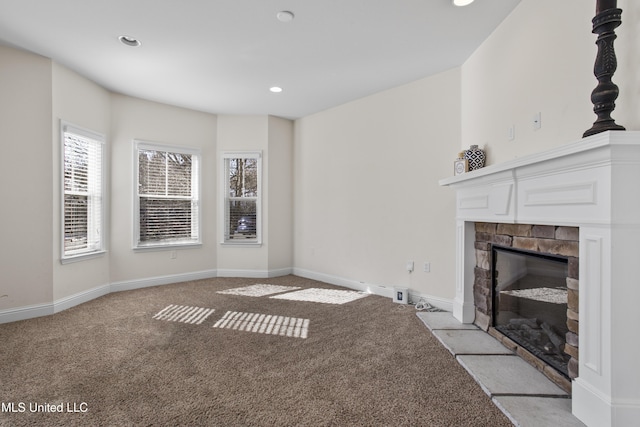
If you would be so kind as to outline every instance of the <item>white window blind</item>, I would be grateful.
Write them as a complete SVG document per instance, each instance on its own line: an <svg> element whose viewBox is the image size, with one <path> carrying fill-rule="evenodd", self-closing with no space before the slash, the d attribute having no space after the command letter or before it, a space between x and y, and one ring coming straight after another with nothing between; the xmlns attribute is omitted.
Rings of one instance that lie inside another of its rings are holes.
<svg viewBox="0 0 640 427"><path fill-rule="evenodd" d="M137 233L135 247L171 246L200 243L199 210L199 155L197 151L180 148L165 147L155 144L137 142L136 147L137 180L136 215Z"/></svg>
<svg viewBox="0 0 640 427"><path fill-rule="evenodd" d="M249 153L223 153L224 169L224 229L225 243L259 243L261 239L261 153L257 152Z"/></svg>
<svg viewBox="0 0 640 427"><path fill-rule="evenodd" d="M89 254L104 251L103 236L103 153L104 137L63 122L61 122L63 144L63 190L62 217L63 225L62 260Z"/></svg>

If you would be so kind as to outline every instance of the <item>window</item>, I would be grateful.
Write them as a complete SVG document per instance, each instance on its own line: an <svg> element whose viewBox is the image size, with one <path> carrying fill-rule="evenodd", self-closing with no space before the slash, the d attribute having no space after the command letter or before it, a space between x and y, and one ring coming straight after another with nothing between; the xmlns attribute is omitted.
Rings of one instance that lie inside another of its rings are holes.
<svg viewBox="0 0 640 427"><path fill-rule="evenodd" d="M136 181L135 198L135 219L134 248L153 248L200 244L199 173L200 155L198 150L164 146L156 144L136 141L135 146Z"/></svg>
<svg viewBox="0 0 640 427"><path fill-rule="evenodd" d="M239 244L261 244L261 153L257 152L249 153L223 153L224 171L224 176L222 180L224 187L222 194L224 194L224 242Z"/></svg>
<svg viewBox="0 0 640 427"><path fill-rule="evenodd" d="M103 156L104 136L74 126L61 121L62 157L62 235L62 261L76 259L89 255L94 255L104 252L103 229Z"/></svg>

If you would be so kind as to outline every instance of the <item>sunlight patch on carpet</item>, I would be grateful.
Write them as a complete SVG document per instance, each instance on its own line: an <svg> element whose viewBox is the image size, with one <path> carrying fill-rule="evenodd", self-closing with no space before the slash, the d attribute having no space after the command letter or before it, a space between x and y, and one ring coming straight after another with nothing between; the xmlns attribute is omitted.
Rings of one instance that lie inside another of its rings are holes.
<svg viewBox="0 0 640 427"><path fill-rule="evenodd" d="M229 289L216 292L220 294L238 295L242 296L259 297L289 291L300 289L300 287L292 286L273 285L267 284L257 284L238 288Z"/></svg>
<svg viewBox="0 0 640 427"><path fill-rule="evenodd" d="M214 328L227 329L258 333L298 338L307 338L310 319L305 319L292 317L231 311L227 311L223 317L213 326Z"/></svg>
<svg viewBox="0 0 640 427"><path fill-rule="evenodd" d="M171 304L160 311L153 316L153 319L170 321L174 321L192 324L200 324L215 311L213 309L190 306L175 305Z"/></svg>
<svg viewBox="0 0 640 427"><path fill-rule="evenodd" d="M299 291L291 292L285 294L272 296L271 298L291 300L292 301L299 301L318 302L326 304L344 304L367 296L367 293L355 291L344 291L337 289L329 289L311 288Z"/></svg>
<svg viewBox="0 0 640 427"><path fill-rule="evenodd" d="M369 294L357 291L353 291L329 289L311 288L270 297L270 298L300 301L314 302L332 304L344 304L367 296Z"/></svg>

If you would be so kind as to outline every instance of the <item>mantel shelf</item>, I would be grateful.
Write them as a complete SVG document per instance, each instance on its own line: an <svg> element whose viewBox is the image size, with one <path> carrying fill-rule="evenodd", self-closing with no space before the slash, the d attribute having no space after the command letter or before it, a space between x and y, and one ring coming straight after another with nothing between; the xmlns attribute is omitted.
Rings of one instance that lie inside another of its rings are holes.
<svg viewBox="0 0 640 427"><path fill-rule="evenodd" d="M460 184L480 178L503 172L541 163L547 161L573 155L580 153L615 144L618 145L637 145L640 140L640 132L636 131L607 131L566 144L553 149L525 156L494 165L487 166L483 168L452 177L445 178L439 181L439 185L444 186L449 186Z"/></svg>

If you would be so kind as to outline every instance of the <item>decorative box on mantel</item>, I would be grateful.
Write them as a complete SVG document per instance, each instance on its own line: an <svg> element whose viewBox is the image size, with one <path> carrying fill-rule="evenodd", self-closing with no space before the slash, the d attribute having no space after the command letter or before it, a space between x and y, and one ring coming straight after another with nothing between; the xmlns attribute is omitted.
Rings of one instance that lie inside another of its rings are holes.
<svg viewBox="0 0 640 427"><path fill-rule="evenodd" d="M572 380L572 413L588 426L636 426L640 417L640 342L638 338L640 325L640 179L640 132L606 131L557 148L441 180L439 185L452 187L456 192L457 214L456 251L456 293L453 305L453 316L463 323L473 323L475 316L473 288L475 262L475 222L551 225L579 227L579 322L578 377Z"/></svg>

